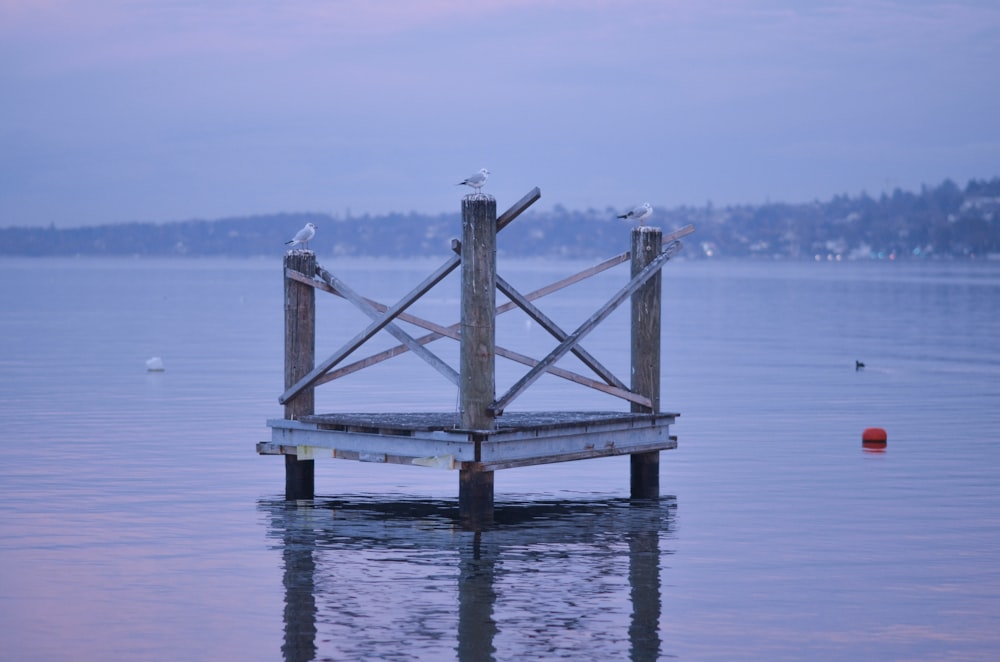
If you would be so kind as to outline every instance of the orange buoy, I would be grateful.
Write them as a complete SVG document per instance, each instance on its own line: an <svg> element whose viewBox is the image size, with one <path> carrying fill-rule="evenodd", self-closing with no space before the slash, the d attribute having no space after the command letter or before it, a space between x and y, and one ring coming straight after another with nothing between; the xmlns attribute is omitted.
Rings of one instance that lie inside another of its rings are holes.
<svg viewBox="0 0 1000 662"><path fill-rule="evenodd" d="M887 447L887 435L885 430L881 428L869 428L864 430L862 437L862 443L863 449L867 452L884 453Z"/></svg>
<svg viewBox="0 0 1000 662"><path fill-rule="evenodd" d="M881 428L868 428L863 431L862 441L868 443L887 443L887 434L885 429Z"/></svg>

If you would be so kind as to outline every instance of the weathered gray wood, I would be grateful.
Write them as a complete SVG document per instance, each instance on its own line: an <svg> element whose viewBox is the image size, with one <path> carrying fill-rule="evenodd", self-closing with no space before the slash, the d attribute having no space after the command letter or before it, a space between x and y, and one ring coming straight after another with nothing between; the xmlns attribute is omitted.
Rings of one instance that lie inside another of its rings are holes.
<svg viewBox="0 0 1000 662"><path fill-rule="evenodd" d="M492 430L496 419L490 406L495 396L496 237L497 231L496 207L494 199L472 196L462 199L462 272L459 413L462 427L468 429ZM494 508L494 473L477 465L477 461L461 464L459 480L459 512L464 523L475 528L490 523Z"/></svg>
<svg viewBox="0 0 1000 662"><path fill-rule="evenodd" d="M628 401L650 406L649 399L642 395L634 393L628 389L610 385L553 365L546 369L547 373ZM381 352L331 371L316 380L314 387L359 371L408 351L406 345L398 345ZM445 327L404 312L399 315L398 319L435 332L415 339L416 343L425 344L444 337L460 340L460 323ZM495 349L496 356L504 358L532 367L538 364L538 360L497 345ZM337 290L325 282L309 279L296 272L288 271L287 276L338 296L342 296ZM387 310L388 306L369 299L364 300L379 311ZM511 301L496 308L497 313L506 312L515 307ZM529 299L540 297L542 290L548 290L551 285L524 296Z"/></svg>
<svg viewBox="0 0 1000 662"><path fill-rule="evenodd" d="M474 460L474 443L464 442L465 449L458 453L438 453L422 456L418 454L421 447L430 444L425 440L381 436L369 439L373 435L342 433L340 437L349 437L355 445L363 444L365 448L351 448L348 444L333 440L331 445L294 445L271 442L258 442L257 453L264 455L296 455L306 449L316 458L321 458L384 463L449 470L461 469L462 463L477 463L483 470L493 471L588 459L592 459L675 449L677 445L676 438L665 433L650 442L645 439L654 435L644 430L626 430L613 433L586 433L562 440L543 437L520 442L492 442L483 448L484 458L480 461ZM368 442L375 446L385 447L386 451L373 451ZM631 441L626 444L617 443L627 437ZM576 449L572 444L559 441L575 442ZM641 440L633 439L641 435Z"/></svg>
<svg viewBox="0 0 1000 662"><path fill-rule="evenodd" d="M625 252L587 269L528 293L525 298L532 301L565 288L624 262L629 259L629 253ZM329 372L314 383L319 385L397 356L409 350L405 345L398 345ZM403 312L397 318L435 332L415 339L419 344L426 344L444 337L458 339L461 324L457 323L444 327ZM313 280L295 272L288 272L288 277L296 279L338 296L343 296L336 289L324 283ZM496 307L496 316L505 313L517 307L513 302L509 301ZM364 299L380 311L388 310L388 306L370 299ZM456 240L455 244L460 253L460 242ZM500 347L496 354L502 357ZM528 364L533 366L536 362Z"/></svg>
<svg viewBox="0 0 1000 662"><path fill-rule="evenodd" d="M532 301L557 291L603 272L628 260L628 253L626 252L607 259L598 264L542 287L523 296L528 300ZM498 314L512 309L517 306L512 301L497 307Z"/></svg>
<svg viewBox="0 0 1000 662"><path fill-rule="evenodd" d="M444 278L460 264L462 258L455 256L448 260L427 278L392 307L378 320L372 323L336 352L288 389L279 398L279 402L283 404L307 387L312 386L323 374L336 365L397 317L402 312L411 305L421 296Z"/></svg>
<svg viewBox="0 0 1000 662"><path fill-rule="evenodd" d="M621 447L613 445L592 448L576 452L564 452L556 454L542 455L534 455L517 459L501 460L487 460L479 463L482 468L492 471L496 471L575 461L613 457L629 454L629 456L644 453L675 449L677 445L675 437L669 437L668 442L657 442L646 445ZM617 438L622 438L620 433Z"/></svg>
<svg viewBox="0 0 1000 662"><path fill-rule="evenodd" d="M662 271L655 274L631 295L631 387L634 392L642 393L651 399L651 408L632 403L631 410L637 413L656 413L659 409L660 389L661 331L661 291ZM632 454L630 460L630 490L632 498L657 498L659 494L659 451ZM631 234L631 272L633 276L642 272L662 251L662 230L654 227L635 227Z"/></svg>
<svg viewBox="0 0 1000 662"><path fill-rule="evenodd" d="M555 321L551 319L524 297L501 276L496 275L497 288L506 296L560 342L566 339L568 335ZM608 384L623 389L628 389L615 375L588 352L578 345L570 350L576 356Z"/></svg>
<svg viewBox="0 0 1000 662"><path fill-rule="evenodd" d="M544 287L526 296L529 301L551 293L608 269L629 259L629 253L625 252L597 265ZM337 376L342 376L408 351L407 344L389 349L347 366L338 372ZM536 187L503 214L497 222L498 228L505 227L540 197L541 193ZM343 356L315 376L310 376L310 385L324 383L337 377L323 378L331 368L345 358ZM689 225L663 237L664 242L690 234L694 231L694 227ZM293 388L286 391L277 399L283 404L289 398L303 388L305 384L295 384ZM425 344L448 334L432 334L418 339L418 343ZM497 315L516 307L512 301L497 307ZM459 328L458 323L446 328ZM378 330L367 335L366 340ZM458 264L452 264L451 269L455 268ZM308 277L302 276L302 281ZM353 352L356 347L347 353Z"/></svg>
<svg viewBox="0 0 1000 662"><path fill-rule="evenodd" d="M314 415L302 421L269 420L273 440L258 444L258 452L265 454L299 454L313 457L397 463L446 469L470 469L473 464L490 471L516 467L676 448L676 439L668 434L677 414L634 414L627 412L514 412L500 418L495 430L468 430L457 428L454 413L363 413Z"/></svg>
<svg viewBox="0 0 1000 662"><path fill-rule="evenodd" d="M412 337L394 323L388 323L385 329L404 344L411 351L430 365L457 387L459 380L458 373L438 357L425 348ZM365 299L358 294L344 282L326 270L318 267L317 275L375 322L380 321L383 313Z"/></svg>
<svg viewBox="0 0 1000 662"><path fill-rule="evenodd" d="M652 402L652 411L658 411L660 395L661 325L661 290L662 272L658 271L631 295L631 389L650 398ZM633 278L643 271L662 251L662 232L656 227L641 226L632 229L631 272ZM648 408L633 404L631 408L633 412L650 412Z"/></svg>
<svg viewBox="0 0 1000 662"><path fill-rule="evenodd" d="M602 425L636 426L653 424L658 421L668 421L678 415L673 413L641 414L618 411L587 410L583 411L513 411L496 420L494 431L473 430L477 435L510 439L510 432L525 432L534 435L542 432L571 430L575 432L577 427L592 427ZM471 431L460 428L460 421L454 412L345 412L337 413L316 414L302 418L302 423L319 425L321 429L367 431L398 436L412 436L427 432L444 431L462 433ZM276 425L285 425L276 421Z"/></svg>
<svg viewBox="0 0 1000 662"><path fill-rule="evenodd" d="M628 401L643 404L649 404L648 398L639 394L635 394L626 388L622 388L594 380L574 372L552 365L545 367L547 373ZM497 356L511 360L533 368L539 364L538 360L499 346L494 348Z"/></svg>
<svg viewBox="0 0 1000 662"><path fill-rule="evenodd" d="M310 293L322 288L348 299L373 319L373 324L358 336L358 344L331 357L328 368L314 367L304 376L286 377L286 390L281 399L287 410L295 402L312 402L312 387L341 360L380 329L398 330L402 351L422 352L422 345L436 338L469 335L468 316L463 305L463 324L442 327L405 313L405 309L462 262L473 262L471 293L490 292L491 302L478 308L480 313L490 312L493 337L480 347L495 346L495 315L520 306L558 337L565 337L551 355L539 362L498 347L490 359L507 354L533 367L519 388L524 389L544 370L582 383L591 382L636 404L628 420L560 420L573 413L558 412L553 421L506 427L496 425L497 399L484 408L489 426L457 417L456 427L437 431L400 430L385 420L371 421L375 428L358 421L343 428L314 415L303 414L299 419L268 423L274 428L274 441L257 444L260 454L284 454L296 469L309 465L308 475L296 477L298 491L308 479L308 498L313 492L312 460L297 459L323 456L369 462L405 464L460 469L460 511L464 519L482 523L491 519L493 504L493 472L498 469L625 454L637 458L658 457L658 451L676 447L676 438L669 436L669 426L676 414L658 414L659 402L639 392L634 384L632 392L612 384L603 384L556 368L553 364L567 352L577 350L580 340L626 298L643 288L681 246L675 240L638 273L620 293L569 336L533 306L524 303L581 280L636 255L657 251L634 250L524 296L500 278L500 288L512 301L496 307L496 230L507 224L540 197L536 189L508 211L504 220L495 218L495 203L490 196L469 196L463 205L492 204L492 246L488 251L493 283L482 277L483 252L463 250L466 245L481 249L476 230L468 233L463 218L462 257L451 260L395 306L387 307L360 296L339 280L319 269L323 284L313 279L316 265L286 264L286 294L293 284ZM415 339L392 323L397 318L433 331L425 337ZM692 233L690 225L667 236L673 238ZM314 362L315 326L313 321L310 364ZM295 314L287 314L285 328L291 328ZM290 494L288 479L293 474L286 471L286 496ZM514 422L517 413L510 414L506 422ZM301 423L301 419L317 419L316 423ZM481 237L483 225L475 225Z"/></svg>
<svg viewBox="0 0 1000 662"><path fill-rule="evenodd" d="M662 236L662 244L667 245L674 241L682 238L693 233L695 229L694 225L689 224L675 231L673 231Z"/></svg>
<svg viewBox="0 0 1000 662"><path fill-rule="evenodd" d="M509 389L506 394L494 402L492 409L499 414L518 395L540 377L545 370L561 358L587 334L609 315L627 298L657 272L681 248L680 241L675 241L636 276L610 300L582 324L523 377Z"/></svg>
<svg viewBox="0 0 1000 662"><path fill-rule="evenodd" d="M312 370L315 357L315 290L295 280L284 278L285 355L285 387L291 386ZM285 497L290 500L314 498L314 460L299 460L295 455L285 455ZM314 389L305 389L285 402L284 414L286 419L293 420L314 413ZM316 267L315 254L311 251L290 251L284 256L285 271L295 271L312 275Z"/></svg>
<svg viewBox="0 0 1000 662"><path fill-rule="evenodd" d="M470 429L492 429L495 417L489 408L495 396L495 348L496 268L496 203L492 198L484 196L467 196L462 203L462 226L463 236L461 257L462 267L460 381L459 405L463 427Z"/></svg>
<svg viewBox="0 0 1000 662"><path fill-rule="evenodd" d="M540 198L541 195L539 187L535 187L513 205L498 218L496 222L496 230L498 232L508 225L532 204Z"/></svg>

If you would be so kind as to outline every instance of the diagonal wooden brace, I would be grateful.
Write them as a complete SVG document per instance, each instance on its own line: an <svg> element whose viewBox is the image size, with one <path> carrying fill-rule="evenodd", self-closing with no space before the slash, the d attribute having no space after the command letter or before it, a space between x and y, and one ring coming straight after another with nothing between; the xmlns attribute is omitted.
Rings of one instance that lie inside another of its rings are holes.
<svg viewBox="0 0 1000 662"><path fill-rule="evenodd" d="M675 240L665 247L662 253L652 261L623 288L554 349L492 405L495 415L499 415L510 402L539 378L546 369L560 359L574 347L591 331L623 302L664 266L667 261L681 249L681 242Z"/></svg>
<svg viewBox="0 0 1000 662"><path fill-rule="evenodd" d="M547 373L637 404L650 407L652 402L645 396L591 379L579 374L554 365L547 368ZM315 381L316 386L361 370L408 351L407 346L401 344L326 373ZM403 311L397 319L433 332L414 339L417 343L424 345L444 337L460 340L459 323L446 327ZM621 262L625 254L621 254L589 269L525 295L527 299L532 300L567 286L582 279L587 274L591 274L604 270ZM307 278L299 272L289 271L285 275L292 279L342 297L342 293L328 283ZM523 364L531 368L538 364L538 360L497 345L495 351L497 356ZM364 297L367 303L380 312L387 310L389 306ZM497 307L497 315L517 307L511 301Z"/></svg>
<svg viewBox="0 0 1000 662"><path fill-rule="evenodd" d="M279 403L283 404L304 389L312 385L326 372L336 365L396 318L419 298L459 266L461 261L459 256L453 256L421 283L387 311L328 358L315 367L312 371L283 393L279 398Z"/></svg>
<svg viewBox="0 0 1000 662"><path fill-rule="evenodd" d="M412 352L424 360L453 384L457 386L459 382L459 375L453 368L427 349L415 339L394 323L390 323L384 328L406 346ZM318 267L317 274L320 278L374 321L379 321L385 311L378 309L357 293L341 280L326 270Z"/></svg>
<svg viewBox="0 0 1000 662"><path fill-rule="evenodd" d="M568 335L559 325L546 315L498 274L496 278L497 288L527 314L559 341L564 341ZM623 389L628 390L627 386L588 352L579 346L575 346L569 350L608 384Z"/></svg>

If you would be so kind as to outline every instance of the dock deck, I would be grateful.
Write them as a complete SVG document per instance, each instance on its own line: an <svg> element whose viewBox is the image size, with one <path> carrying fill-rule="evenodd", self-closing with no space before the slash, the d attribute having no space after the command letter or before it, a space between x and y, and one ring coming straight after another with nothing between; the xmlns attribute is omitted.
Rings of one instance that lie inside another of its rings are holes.
<svg viewBox="0 0 1000 662"><path fill-rule="evenodd" d="M601 411L514 412L497 418L493 430L461 429L456 413L347 413L308 415L297 420L275 419L267 421L272 433L272 441L257 443L259 454L294 455L301 459L331 458L456 469L475 465L478 470L488 471L567 461L675 449L678 440L668 432L679 413L637 413Z"/></svg>

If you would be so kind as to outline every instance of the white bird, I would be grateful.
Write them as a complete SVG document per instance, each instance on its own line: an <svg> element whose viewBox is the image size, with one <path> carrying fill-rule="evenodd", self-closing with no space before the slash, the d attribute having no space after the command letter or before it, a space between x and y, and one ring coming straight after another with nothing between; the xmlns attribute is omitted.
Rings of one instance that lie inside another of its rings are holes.
<svg viewBox="0 0 1000 662"><path fill-rule="evenodd" d="M300 230L296 234L293 239L286 242L286 245L290 245L293 247L299 244L304 244L306 249L308 250L308 242L314 237L315 233L316 227L313 223L309 222Z"/></svg>
<svg viewBox="0 0 1000 662"><path fill-rule="evenodd" d="M482 168L479 172L466 178L461 182L457 185L466 185L478 190L484 185L490 173L489 169Z"/></svg>
<svg viewBox="0 0 1000 662"><path fill-rule="evenodd" d="M163 372L165 369L163 361L160 357L152 357L146 361L147 371L152 372Z"/></svg>
<svg viewBox="0 0 1000 662"><path fill-rule="evenodd" d="M623 214L616 216L619 218L629 220L638 220L642 226L645 220L652 214L652 206L647 202L630 210Z"/></svg>

